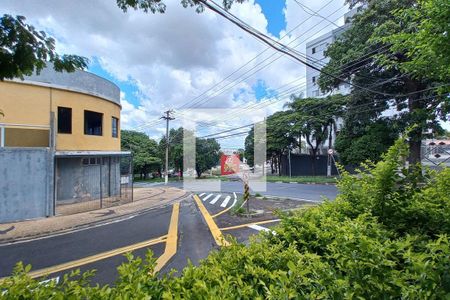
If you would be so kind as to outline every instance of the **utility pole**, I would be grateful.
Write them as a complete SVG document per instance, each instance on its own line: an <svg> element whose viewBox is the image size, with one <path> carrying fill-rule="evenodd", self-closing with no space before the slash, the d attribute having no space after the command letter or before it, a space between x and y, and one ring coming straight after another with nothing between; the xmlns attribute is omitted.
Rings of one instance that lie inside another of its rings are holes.
<svg viewBox="0 0 450 300"><path fill-rule="evenodd" d="M172 110L168 110L163 113L166 114L162 116L161 119L165 119L166 121L166 144L165 163L165 185L169 184L168 183L168 172L169 152L169 121L176 119L173 117L171 117Z"/></svg>

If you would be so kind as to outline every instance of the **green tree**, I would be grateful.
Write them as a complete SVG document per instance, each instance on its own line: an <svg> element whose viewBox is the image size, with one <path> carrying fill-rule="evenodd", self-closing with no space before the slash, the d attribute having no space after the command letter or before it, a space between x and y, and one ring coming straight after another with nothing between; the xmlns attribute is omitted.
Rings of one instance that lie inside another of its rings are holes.
<svg viewBox="0 0 450 300"><path fill-rule="evenodd" d="M196 138L196 160L195 165L196 173L199 178L203 172L219 164L220 154L220 146L218 142L214 139L206 139Z"/></svg>
<svg viewBox="0 0 450 300"><path fill-rule="evenodd" d="M386 56L384 61L387 66L400 68L405 73L411 74L417 78L435 80L447 85L442 91L449 92L450 88L448 84L450 80L450 3L446 0L419 0L416 6L400 9L394 12L394 18L383 25L377 30L384 34L386 32L389 34L377 39L383 42L392 44L391 49L398 53L404 53L407 59L403 60L396 59Z"/></svg>
<svg viewBox="0 0 450 300"><path fill-rule="evenodd" d="M124 11L126 11L130 8L143 10L145 12L160 13L164 13L166 10L166 4L161 0L117 0L117 5ZM180 0L180 3L185 7L196 7L197 12L203 12L204 8L201 0ZM231 6L234 2L241 3L247 0L223 0L222 2L224 7L227 9L231 8Z"/></svg>
<svg viewBox="0 0 450 300"><path fill-rule="evenodd" d="M169 134L169 168L173 168L182 172L183 168L183 130L185 130L181 127L177 129L170 129ZM166 137L162 136L158 146L159 150L159 156L164 163L165 159Z"/></svg>
<svg viewBox="0 0 450 300"><path fill-rule="evenodd" d="M249 132L245 139L244 146L245 144L245 151L244 149L245 156L247 160L247 164L251 167L255 166L254 165L254 127L252 127Z"/></svg>
<svg viewBox="0 0 450 300"><path fill-rule="evenodd" d="M337 133L337 126L336 121L343 113L345 105L347 101L347 97L340 95L333 95L325 98L307 98L303 99L294 97L292 102L287 105L290 109L289 114L291 136L295 136L296 146L301 147L301 140L304 139L309 147L311 158L312 169L313 175L315 172L315 164L319 149L327 142L330 149L333 144L332 138L333 132Z"/></svg>
<svg viewBox="0 0 450 300"><path fill-rule="evenodd" d="M14 17L5 13L0 19L0 80L18 78L23 78L24 75L32 75L34 72L39 73L46 65L49 62L53 63L53 66L56 71L63 71L72 72L76 69L83 69L87 67L88 61L86 58L75 55L60 55L55 52L55 41L52 37L48 37L46 33L42 31L38 31L31 25L25 22L26 18L22 16L18 16Z"/></svg>
<svg viewBox="0 0 450 300"><path fill-rule="evenodd" d="M303 137L310 148L311 154L314 158L316 157L319 147L328 141L328 146L330 149L333 143L332 138L332 133L337 131L336 119L342 116L347 99L348 98L339 94L326 97L327 98L307 98L303 99L294 97L292 102L287 105L291 108L292 133L299 137Z"/></svg>
<svg viewBox="0 0 450 300"><path fill-rule="evenodd" d="M397 124L388 119L380 119L361 128L355 126L351 127L344 126L337 137L335 144L335 148L339 154L339 158L344 165L351 165L356 166L367 160L374 162L378 162L380 159L382 154L386 152L390 146L392 146L398 137L398 131L396 130Z"/></svg>
<svg viewBox="0 0 450 300"><path fill-rule="evenodd" d="M149 138L145 133L127 130L121 130L121 149L131 151L133 156L133 172L140 175L141 179L145 178L150 172L155 171L161 171L161 160L158 156L158 144L154 140Z"/></svg>
<svg viewBox="0 0 450 300"><path fill-rule="evenodd" d="M291 118L291 111L279 111L268 117L266 121L267 137L267 143L266 148L267 154L267 158L271 163L271 171L273 174L276 170L280 176L281 168L281 159L282 155L286 152L289 147L295 143L295 140L291 134L292 121Z"/></svg>
<svg viewBox="0 0 450 300"><path fill-rule="evenodd" d="M412 29L409 22L404 22L396 17L399 10L406 9L417 6L417 0L360 0L358 1L346 1L355 5L364 4L368 7L355 16L349 28L326 50L326 55L330 57L329 63L322 69L323 73L319 79L319 84L322 90L331 91L341 85L343 81L352 82L353 86L347 108L354 118L362 119L367 123L371 120L375 120L388 108L389 104L396 105L399 112L400 122L409 125L416 125L409 140L409 160L411 164L420 163L422 132L427 128L438 126L437 118L445 118L447 98L436 93L436 88L440 83L428 77L419 77L409 73L405 69L386 63L392 60L396 61L398 65L404 65L411 61L406 50L395 47L384 38ZM348 126L358 125L358 122L348 122ZM324 75L329 73L335 76Z"/></svg>

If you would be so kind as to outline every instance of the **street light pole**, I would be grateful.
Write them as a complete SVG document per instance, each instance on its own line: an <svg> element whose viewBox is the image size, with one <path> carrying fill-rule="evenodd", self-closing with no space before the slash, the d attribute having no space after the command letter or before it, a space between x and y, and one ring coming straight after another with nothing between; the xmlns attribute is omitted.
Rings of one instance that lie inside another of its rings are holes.
<svg viewBox="0 0 450 300"><path fill-rule="evenodd" d="M164 112L166 114L161 117L161 119L166 119L166 140L165 167L165 185L169 184L168 183L168 165L169 157L168 159L169 153L169 122L170 120L174 120L175 118L170 116L170 115L173 111L171 110Z"/></svg>

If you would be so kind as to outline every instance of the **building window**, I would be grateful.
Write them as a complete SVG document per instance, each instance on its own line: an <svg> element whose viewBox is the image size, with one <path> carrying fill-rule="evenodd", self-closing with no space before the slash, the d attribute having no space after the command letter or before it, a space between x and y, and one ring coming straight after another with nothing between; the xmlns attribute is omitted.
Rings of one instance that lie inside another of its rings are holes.
<svg viewBox="0 0 450 300"><path fill-rule="evenodd" d="M71 108L63 107L58 107L58 114L57 118L58 126L58 133L72 134L72 110Z"/></svg>
<svg viewBox="0 0 450 300"><path fill-rule="evenodd" d="M102 134L102 125L103 115L104 114L91 111L84 111L84 122L85 134L88 135L94 135L101 136Z"/></svg>
<svg viewBox="0 0 450 300"><path fill-rule="evenodd" d="M118 118L112 117L112 137L117 138L118 136L118 130L119 122Z"/></svg>
<svg viewBox="0 0 450 300"><path fill-rule="evenodd" d="M320 95L320 91L319 90L316 90L312 91L312 96L314 97L318 97Z"/></svg>
<svg viewBox="0 0 450 300"><path fill-rule="evenodd" d="M317 83L316 82L316 77L314 76L313 75L312 80L313 84Z"/></svg>
<svg viewBox="0 0 450 300"><path fill-rule="evenodd" d="M312 54L315 54L316 52L316 47L313 47L312 50Z"/></svg>
<svg viewBox="0 0 450 300"><path fill-rule="evenodd" d="M99 157L91 157L87 158L83 158L82 161L83 165L87 166L88 165L97 165L101 164L101 158Z"/></svg>

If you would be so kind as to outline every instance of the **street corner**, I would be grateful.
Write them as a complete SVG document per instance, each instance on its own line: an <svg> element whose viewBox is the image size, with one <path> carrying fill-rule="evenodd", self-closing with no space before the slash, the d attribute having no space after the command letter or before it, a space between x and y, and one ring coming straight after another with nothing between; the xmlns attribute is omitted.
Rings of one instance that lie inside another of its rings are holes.
<svg viewBox="0 0 450 300"><path fill-rule="evenodd" d="M267 232L273 232L270 228L277 225L280 221L278 212L287 212L298 209L303 209L311 206L311 202L284 199L260 197L250 196L248 203L243 201L241 194L233 193L207 192L204 192L193 195L194 200L197 204L216 241L219 246L226 246L230 243L223 244L222 240L227 240L227 235L231 236L239 242L244 243L248 242L250 236L257 234L262 231Z"/></svg>

